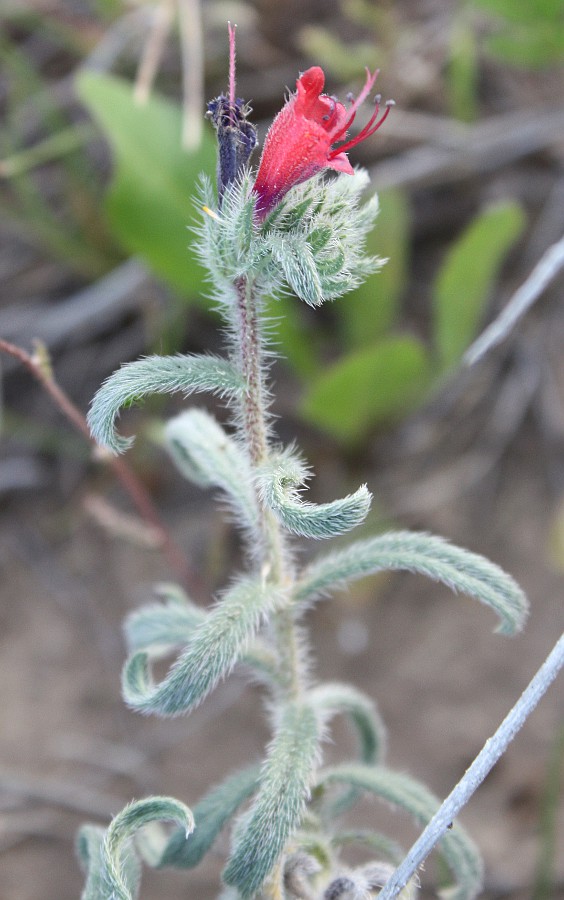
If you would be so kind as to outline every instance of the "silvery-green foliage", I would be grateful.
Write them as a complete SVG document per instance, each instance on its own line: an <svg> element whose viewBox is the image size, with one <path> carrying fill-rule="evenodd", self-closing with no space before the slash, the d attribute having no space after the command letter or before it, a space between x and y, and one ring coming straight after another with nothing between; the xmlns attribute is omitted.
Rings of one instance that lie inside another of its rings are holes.
<svg viewBox="0 0 564 900"><path fill-rule="evenodd" d="M263 501L273 512L286 529L295 534L316 539L332 538L351 530L364 520L370 508L372 496L364 484L355 493L329 503L317 504L301 500L300 493L308 476L307 467L291 448L273 455L269 463L262 466L258 476L258 483Z"/></svg>
<svg viewBox="0 0 564 900"><path fill-rule="evenodd" d="M336 832L331 837L331 844L337 848L342 848L354 845L367 848L379 857L389 861L395 865L399 863L405 855L405 851L398 843L382 833L376 832L366 829L348 829Z"/></svg>
<svg viewBox="0 0 564 900"><path fill-rule="evenodd" d="M219 291L218 300L223 303L232 296L232 283L243 275L254 281L267 293L277 293L286 286L309 305L316 306L340 296L356 287L383 264L384 260L366 257L363 246L378 214L378 200L375 194L367 203L361 204L360 198L368 183L366 170L356 169L354 176L340 175L328 181L320 176L292 189L275 211L258 227L253 220L254 199L251 180L247 175L232 182L225 191L220 211L210 183L203 180L200 199L204 213L199 231L198 249L201 259L209 269L214 284Z"/></svg>
<svg viewBox="0 0 564 900"><path fill-rule="evenodd" d="M357 579L385 570L404 570L421 574L446 585L454 591L468 594L493 609L500 619L497 631L503 634L513 634L523 627L528 611L528 602L523 592L513 579L497 565L479 555L450 544L442 538L424 533L408 532L390 532L373 538L355 542L344 548L314 560L303 572L295 588L295 601L301 604L308 604Z"/></svg>
<svg viewBox="0 0 564 900"><path fill-rule="evenodd" d="M241 806L257 790L260 774L260 766L254 765L234 773L220 784L209 791L193 808L195 830L187 837L183 829L176 830L170 837L159 862L159 866L172 866L180 868L192 868L198 864L212 845L221 830Z"/></svg>
<svg viewBox="0 0 564 900"><path fill-rule="evenodd" d="M224 492L232 509L234 522L256 534L260 514L249 461L240 444L230 437L214 418L204 410L191 409L175 417L168 422L165 431L165 440L172 457L180 471L189 479L202 487L218 487Z"/></svg>
<svg viewBox="0 0 564 900"><path fill-rule="evenodd" d="M235 583L194 631L186 649L172 666L168 674L158 685L151 677L149 653L142 651L134 653L125 664L122 679L122 690L125 701L131 708L144 713L157 713L164 716L176 716L186 713L197 706L201 701L233 668L243 655L265 615L281 602L282 591L263 581L252 577L244 577Z"/></svg>
<svg viewBox="0 0 564 900"><path fill-rule="evenodd" d="M419 826L424 826L430 820L440 805L440 801L425 787L407 775L379 766L359 764L345 764L322 770L318 774L318 784L326 787L333 785L343 785L375 795L387 803L401 808L408 812ZM439 844L439 849L456 881L454 885L440 892L443 900L472 900L478 893L482 884L483 870L480 856L473 842L459 825L455 824Z"/></svg>
<svg viewBox="0 0 564 900"><path fill-rule="evenodd" d="M206 391L224 396L240 393L242 389L242 379L227 361L211 355L179 355L173 356L151 356L124 365L106 380L95 396L88 417L88 422L92 435L98 443L116 453L125 452L133 442L133 438L124 438L118 435L115 429L115 421L122 407L128 407L138 402L148 395L180 392L187 396L197 391Z"/></svg>
<svg viewBox="0 0 564 900"><path fill-rule="evenodd" d="M362 692L354 687L346 684L326 682L311 689L307 692L307 701L314 709L318 710L324 721L328 721L329 717L338 714L348 714L358 734L360 745L360 757L363 762L380 764L384 762L386 747L386 729L372 699Z"/></svg>
<svg viewBox="0 0 564 900"><path fill-rule="evenodd" d="M300 824L314 777L323 727L319 714L305 701L292 701L283 708L261 774L258 792L250 811L237 833L236 842L223 876L226 883L237 888L242 898L251 898L258 892L282 853L289 839Z"/></svg>
<svg viewBox="0 0 564 900"><path fill-rule="evenodd" d="M145 651L152 657L157 658L167 654L176 649L187 645L195 630L205 620L206 612L192 603L183 593L177 590L171 595L172 586L161 585L159 591L169 598L163 603L149 604L129 614L124 623L126 642L129 653Z"/></svg>
<svg viewBox="0 0 564 900"><path fill-rule="evenodd" d="M166 797L154 797L143 800L132 802L115 817L105 831L94 826L83 826L78 837L78 855L87 872L87 879L81 900L133 900L137 896L140 877L140 863L133 842L136 833L145 826L160 821L172 821L182 828L186 836L193 830L194 820L190 809L175 799Z"/></svg>

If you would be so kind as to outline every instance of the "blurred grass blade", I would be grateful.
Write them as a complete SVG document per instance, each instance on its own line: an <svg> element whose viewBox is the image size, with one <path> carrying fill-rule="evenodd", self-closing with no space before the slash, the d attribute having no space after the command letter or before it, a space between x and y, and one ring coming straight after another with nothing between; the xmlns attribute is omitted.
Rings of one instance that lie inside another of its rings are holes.
<svg viewBox="0 0 564 900"><path fill-rule="evenodd" d="M402 416L423 396L430 383L431 368L427 352L422 343L414 338L393 336L351 353L329 367L311 382L299 407L302 417L338 439L348 443L354 443L361 439L369 429L385 421Z"/></svg>
<svg viewBox="0 0 564 900"><path fill-rule="evenodd" d="M433 301L434 339L440 367L445 370L456 364L479 330L486 305L491 296L498 272L508 251L523 231L526 222L524 213L518 203L508 202L487 209L474 220L449 251L435 280Z"/></svg>
<svg viewBox="0 0 564 900"><path fill-rule="evenodd" d="M194 221L195 208L193 198L200 173L205 172L211 176L215 172L216 146L210 131L206 128L200 148L188 154L181 146L182 116L180 107L171 101L154 95L143 105L135 104L132 85L113 76L82 70L76 81L78 94L102 128L114 154L115 168L106 203L108 218L115 234L128 251L142 257L154 271L185 296L197 297L203 286L204 272L188 248L193 240L188 228Z"/></svg>

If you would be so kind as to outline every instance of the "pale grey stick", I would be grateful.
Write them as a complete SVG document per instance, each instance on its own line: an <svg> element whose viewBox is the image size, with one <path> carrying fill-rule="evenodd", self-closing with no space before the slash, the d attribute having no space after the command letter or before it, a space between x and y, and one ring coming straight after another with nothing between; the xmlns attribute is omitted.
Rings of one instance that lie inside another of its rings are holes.
<svg viewBox="0 0 564 900"><path fill-rule="evenodd" d="M398 895L437 843L441 839L456 816L506 750L509 744L536 706L564 664L564 634L563 634L520 698L492 737L486 741L485 745L463 777L443 803L399 866L392 875L378 896L378 900L390 900Z"/></svg>
<svg viewBox="0 0 564 900"><path fill-rule="evenodd" d="M564 236L546 251L529 276L514 294L499 316L485 330L466 352L462 361L471 366L493 347L500 343L511 331L517 322L538 298L564 265Z"/></svg>

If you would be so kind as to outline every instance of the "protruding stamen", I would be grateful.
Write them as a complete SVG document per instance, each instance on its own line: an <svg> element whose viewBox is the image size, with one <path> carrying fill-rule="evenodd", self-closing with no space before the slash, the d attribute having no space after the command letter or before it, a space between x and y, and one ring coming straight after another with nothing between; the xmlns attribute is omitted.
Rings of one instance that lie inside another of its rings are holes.
<svg viewBox="0 0 564 900"><path fill-rule="evenodd" d="M236 98L236 43L235 38L237 25L232 25L228 21L229 47L229 100L230 106L234 106Z"/></svg>

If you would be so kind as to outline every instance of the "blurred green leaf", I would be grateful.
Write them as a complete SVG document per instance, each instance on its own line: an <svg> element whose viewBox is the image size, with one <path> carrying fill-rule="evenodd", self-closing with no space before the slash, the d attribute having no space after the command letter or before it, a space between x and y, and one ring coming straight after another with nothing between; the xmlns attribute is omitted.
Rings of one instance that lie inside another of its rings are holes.
<svg viewBox="0 0 564 900"><path fill-rule="evenodd" d="M447 85L450 112L457 120L465 122L473 122L477 117L478 52L476 36L472 28L464 21L460 21L453 29L450 40Z"/></svg>
<svg viewBox="0 0 564 900"><path fill-rule="evenodd" d="M473 221L447 254L435 280L433 301L434 331L435 344L441 368L445 369L455 364L476 334L497 274L506 254L522 232L525 225L525 216L518 203L508 202L487 209Z"/></svg>
<svg viewBox="0 0 564 900"><path fill-rule="evenodd" d="M496 31L485 39L487 49L502 60L522 68L542 68L564 60L564 6L561 0L529 0L529 2L515 2L515 0L474 0L475 4L495 17L494 24Z"/></svg>
<svg viewBox="0 0 564 900"><path fill-rule="evenodd" d="M398 307L407 277L409 249L409 211L406 196L397 190L380 193L380 210L376 226L369 235L367 242L367 254L389 259L382 269L367 278L365 282L347 295L335 305L341 320L345 338L350 348L370 345L389 330L397 317Z"/></svg>
<svg viewBox="0 0 564 900"><path fill-rule="evenodd" d="M424 346L415 337L386 337L373 345L350 354L329 368L314 381L302 401L300 411L306 419L344 442L353 443L361 438L369 428L384 420L401 416L423 395L430 385L430 362Z"/></svg>
<svg viewBox="0 0 564 900"><path fill-rule="evenodd" d="M114 77L86 71L77 78L78 93L102 128L114 154L115 162L114 176L106 200L107 213L114 232L128 251L142 257L154 271L184 295L195 297L202 287L205 272L188 249L193 237L188 227L194 223L196 210L193 198L197 178L202 170L211 176L215 168L216 148L211 134L206 131L201 146L196 152L188 153L181 148L181 110L175 103L155 95L143 106L135 104L131 84Z"/></svg>
<svg viewBox="0 0 564 900"><path fill-rule="evenodd" d="M363 66L367 65L370 69L375 68L377 59L381 59L381 54L373 41L360 41L353 43L343 41L323 26L307 25L300 30L299 39L301 48L309 58L317 60L330 75L342 82L359 79L363 72Z"/></svg>

